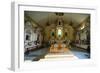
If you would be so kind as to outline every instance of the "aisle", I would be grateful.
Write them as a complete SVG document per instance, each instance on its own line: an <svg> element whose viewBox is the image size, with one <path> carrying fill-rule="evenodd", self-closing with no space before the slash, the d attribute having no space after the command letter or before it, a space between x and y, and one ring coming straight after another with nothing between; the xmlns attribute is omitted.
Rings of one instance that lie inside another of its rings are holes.
<svg viewBox="0 0 100 73"><path fill-rule="evenodd" d="M67 48L66 47L66 51L62 53L48 53L45 57L45 58L39 60L42 61L54 61L67 60L65 61L71 60L75 60L79 58L77 57Z"/></svg>

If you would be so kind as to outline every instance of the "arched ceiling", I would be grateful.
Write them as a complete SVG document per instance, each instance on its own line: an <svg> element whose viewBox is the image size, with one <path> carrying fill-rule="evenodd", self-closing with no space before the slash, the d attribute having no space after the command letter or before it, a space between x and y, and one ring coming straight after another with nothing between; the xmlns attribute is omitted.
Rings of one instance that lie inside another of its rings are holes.
<svg viewBox="0 0 100 73"><path fill-rule="evenodd" d="M49 22L49 24L55 24L55 23L58 18L58 16L54 13L56 12L46 12L32 11L25 11L25 15L26 15L33 19L34 21L35 22L44 27L46 27L44 26L48 23L46 22ZM84 14L80 13L82 14L78 13L64 13L64 15L60 17L63 19L64 23L64 24L68 24L73 23L73 25L74 27L79 25L81 23L88 17L89 17L89 14Z"/></svg>

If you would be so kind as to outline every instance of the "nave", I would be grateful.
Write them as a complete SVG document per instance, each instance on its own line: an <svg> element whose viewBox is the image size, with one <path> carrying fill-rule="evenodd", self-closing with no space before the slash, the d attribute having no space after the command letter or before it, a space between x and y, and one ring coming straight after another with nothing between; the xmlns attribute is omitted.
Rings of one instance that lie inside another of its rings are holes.
<svg viewBox="0 0 100 73"><path fill-rule="evenodd" d="M70 48L65 48L65 51L64 52L60 52L58 53L57 51L55 52L56 51L52 52L54 51L50 52L50 48L47 49L47 48L40 49L32 51L31 51L27 54L29 55L25 54L26 55L24 59L29 62L34 61L50 61L54 60L52 61L63 60L67 60L65 61L74 60L82 59L86 59L90 58L90 57L89 53L85 50L78 48L80 49L78 49L74 47L72 48L68 49ZM74 50L74 48L75 48L75 49Z"/></svg>
<svg viewBox="0 0 100 73"><path fill-rule="evenodd" d="M90 14L78 13L72 13L54 12L48 12L30 11L24 11L24 61L27 62L40 61L63 60L71 60L86 59L90 59L91 52L90 37Z"/></svg>

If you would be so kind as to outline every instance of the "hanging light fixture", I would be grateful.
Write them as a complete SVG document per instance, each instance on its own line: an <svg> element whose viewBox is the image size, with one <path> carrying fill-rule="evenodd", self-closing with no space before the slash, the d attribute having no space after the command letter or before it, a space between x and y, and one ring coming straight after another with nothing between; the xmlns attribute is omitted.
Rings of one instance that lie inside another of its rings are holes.
<svg viewBox="0 0 100 73"><path fill-rule="evenodd" d="M46 26L50 26L49 20L49 16L48 14L48 19L46 23Z"/></svg>
<svg viewBox="0 0 100 73"><path fill-rule="evenodd" d="M71 27L73 25L73 21L72 18L73 18L71 13L71 17L70 20L71 20L69 24Z"/></svg>
<svg viewBox="0 0 100 73"><path fill-rule="evenodd" d="M68 24L72 26L73 25L72 18L71 20L72 21Z"/></svg>

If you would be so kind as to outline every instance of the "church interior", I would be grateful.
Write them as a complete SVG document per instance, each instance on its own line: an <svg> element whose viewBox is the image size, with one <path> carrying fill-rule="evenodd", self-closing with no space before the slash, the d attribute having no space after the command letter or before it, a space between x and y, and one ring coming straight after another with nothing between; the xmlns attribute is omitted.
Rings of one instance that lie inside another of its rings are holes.
<svg viewBox="0 0 100 73"><path fill-rule="evenodd" d="M91 51L90 46L90 14L82 13L77 13L57 12L53 12L35 11L24 11L24 61L38 61L61 60L69 60L86 59L90 59L90 55Z"/></svg>

